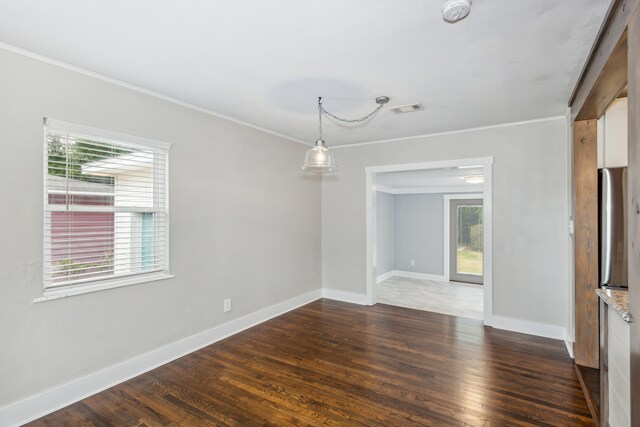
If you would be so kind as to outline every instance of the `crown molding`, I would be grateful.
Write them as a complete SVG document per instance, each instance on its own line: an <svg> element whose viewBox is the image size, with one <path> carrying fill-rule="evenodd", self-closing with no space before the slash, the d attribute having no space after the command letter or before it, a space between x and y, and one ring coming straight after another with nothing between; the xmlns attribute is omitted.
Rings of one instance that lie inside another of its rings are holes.
<svg viewBox="0 0 640 427"><path fill-rule="evenodd" d="M338 149L347 148L393 142L401 142L424 138L443 136L478 131L516 126L520 125L562 120L567 118L563 115L559 116L552 116L543 118L497 124L478 127L468 128L457 130L434 133L403 137L357 143L337 145L332 145L330 149Z"/></svg>
<svg viewBox="0 0 640 427"><path fill-rule="evenodd" d="M305 141L247 122L227 116L197 105L189 103L173 97L129 83L61 61L5 43L0 42L0 49L10 52L77 73L103 81L138 92L193 110L203 113L231 122L291 141L308 146L313 145Z"/></svg>
<svg viewBox="0 0 640 427"><path fill-rule="evenodd" d="M314 145L306 141L266 128L228 116L194 104L136 85L58 60L12 45L0 42L0 49L87 76L157 98L196 111L203 113L275 136L307 146ZM507 127L565 119L564 115L522 121L510 122L492 125L449 131L386 139L339 145L333 145L331 149L338 149L392 142L401 142L424 138L428 138L483 130Z"/></svg>

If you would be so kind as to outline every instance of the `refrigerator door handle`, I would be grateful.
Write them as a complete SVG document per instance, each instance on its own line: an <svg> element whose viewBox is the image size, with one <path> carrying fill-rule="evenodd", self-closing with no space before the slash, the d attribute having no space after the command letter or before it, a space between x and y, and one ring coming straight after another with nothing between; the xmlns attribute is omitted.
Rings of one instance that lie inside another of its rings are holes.
<svg viewBox="0 0 640 427"><path fill-rule="evenodd" d="M602 173L601 216L601 243L602 247L601 254L601 284L610 284L611 280L612 258L612 229L613 225L612 208L612 184L610 171L603 168Z"/></svg>

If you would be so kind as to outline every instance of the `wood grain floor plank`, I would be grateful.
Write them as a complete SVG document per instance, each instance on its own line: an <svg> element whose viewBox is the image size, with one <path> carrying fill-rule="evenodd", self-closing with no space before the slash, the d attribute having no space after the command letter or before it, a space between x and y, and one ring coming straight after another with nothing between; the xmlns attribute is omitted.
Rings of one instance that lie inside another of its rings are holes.
<svg viewBox="0 0 640 427"><path fill-rule="evenodd" d="M487 328L479 321L379 304L367 307L327 300L319 300L188 355L33 422L33 426L65 425L82 426L128 425L151 426L201 425L224 426L305 426L328 425L380 426L401 425L432 426L482 426L486 425L535 426L578 426L594 425L572 364L561 341Z"/></svg>

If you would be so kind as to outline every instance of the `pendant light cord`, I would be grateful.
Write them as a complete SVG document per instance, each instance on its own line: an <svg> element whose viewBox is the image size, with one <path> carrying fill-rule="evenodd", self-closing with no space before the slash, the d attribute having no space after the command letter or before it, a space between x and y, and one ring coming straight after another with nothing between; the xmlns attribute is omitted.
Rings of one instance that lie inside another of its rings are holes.
<svg viewBox="0 0 640 427"><path fill-rule="evenodd" d="M321 114L323 113L336 120L341 122L350 123L358 123L363 122L367 120L377 113L384 105L384 103L379 103L377 107L370 113L362 117L354 119L347 119L341 118L329 112L323 108L321 101L321 97L319 97L318 106L319 107L320 119L321 119ZM321 120L320 121L320 128L321 126Z"/></svg>
<svg viewBox="0 0 640 427"><path fill-rule="evenodd" d="M319 130L319 140L322 140L322 114L323 110L322 103L322 97L318 97L318 111L319 127L318 132Z"/></svg>

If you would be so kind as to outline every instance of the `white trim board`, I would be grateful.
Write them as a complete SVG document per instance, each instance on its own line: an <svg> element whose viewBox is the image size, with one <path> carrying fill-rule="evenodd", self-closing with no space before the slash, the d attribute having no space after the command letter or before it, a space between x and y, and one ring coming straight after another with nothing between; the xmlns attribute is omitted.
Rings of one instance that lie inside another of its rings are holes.
<svg viewBox="0 0 640 427"><path fill-rule="evenodd" d="M376 183L376 191L392 194L421 194L444 193L466 193L482 191L482 184L478 185L439 186L440 187L403 187L395 188L382 185Z"/></svg>
<svg viewBox="0 0 640 427"><path fill-rule="evenodd" d="M391 270L383 274L377 276L376 281L378 283L379 283L390 278L395 275L396 275L397 271L393 270Z"/></svg>
<svg viewBox="0 0 640 427"><path fill-rule="evenodd" d="M332 145L332 149L350 148L354 147L385 143L394 142L401 142L424 138L429 138L478 131L516 126L527 124L540 123L558 120L565 119L565 115L561 116L553 116L536 119L503 123L477 127L434 133L394 138L356 143L336 145Z"/></svg>
<svg viewBox="0 0 640 427"><path fill-rule="evenodd" d="M324 288L322 291L322 297L325 298L344 302L361 305L370 305L366 294L362 294L349 292L331 289Z"/></svg>
<svg viewBox="0 0 640 427"><path fill-rule="evenodd" d="M0 49L7 51L45 63L103 81L157 98L178 105L222 119L294 142L308 146L312 145L311 143L256 125L195 105L161 93L95 72L76 66L39 54L8 44L0 42Z"/></svg>
<svg viewBox="0 0 640 427"><path fill-rule="evenodd" d="M424 162L399 164L372 166L365 167L365 173L374 173L393 172L412 171L430 169L452 168L456 167L473 166L489 164L493 164L493 157L482 157L478 158L473 158L459 159Z"/></svg>
<svg viewBox="0 0 640 427"><path fill-rule="evenodd" d="M400 277L417 279L435 281L446 281L444 276L442 275L414 272L397 270L393 270L377 277L377 284L393 276Z"/></svg>
<svg viewBox="0 0 640 427"><path fill-rule="evenodd" d="M485 321L485 325L498 329L521 333L560 340L564 341L566 336L566 327L559 326L540 323L526 320L493 315L490 322Z"/></svg>
<svg viewBox="0 0 640 427"><path fill-rule="evenodd" d="M153 369L223 339L314 301L320 299L323 295L323 290L318 289L273 305L178 341L62 385L0 408L0 426L18 426L36 419Z"/></svg>
<svg viewBox="0 0 640 427"><path fill-rule="evenodd" d="M564 341L568 354L572 359L576 358L574 356L573 348L574 344L573 342L566 339Z"/></svg>
<svg viewBox="0 0 640 427"><path fill-rule="evenodd" d="M74 123L46 117L43 121L47 131L53 131L67 133L71 133L75 136L80 135L84 137L100 139L102 143L105 141L135 148L146 147L153 147L169 151L173 143L170 142L133 135L95 127Z"/></svg>
<svg viewBox="0 0 640 427"><path fill-rule="evenodd" d="M574 340L570 335L570 331L568 327L566 329L566 334L564 339L565 345L569 354L569 355L573 360L574 358Z"/></svg>

